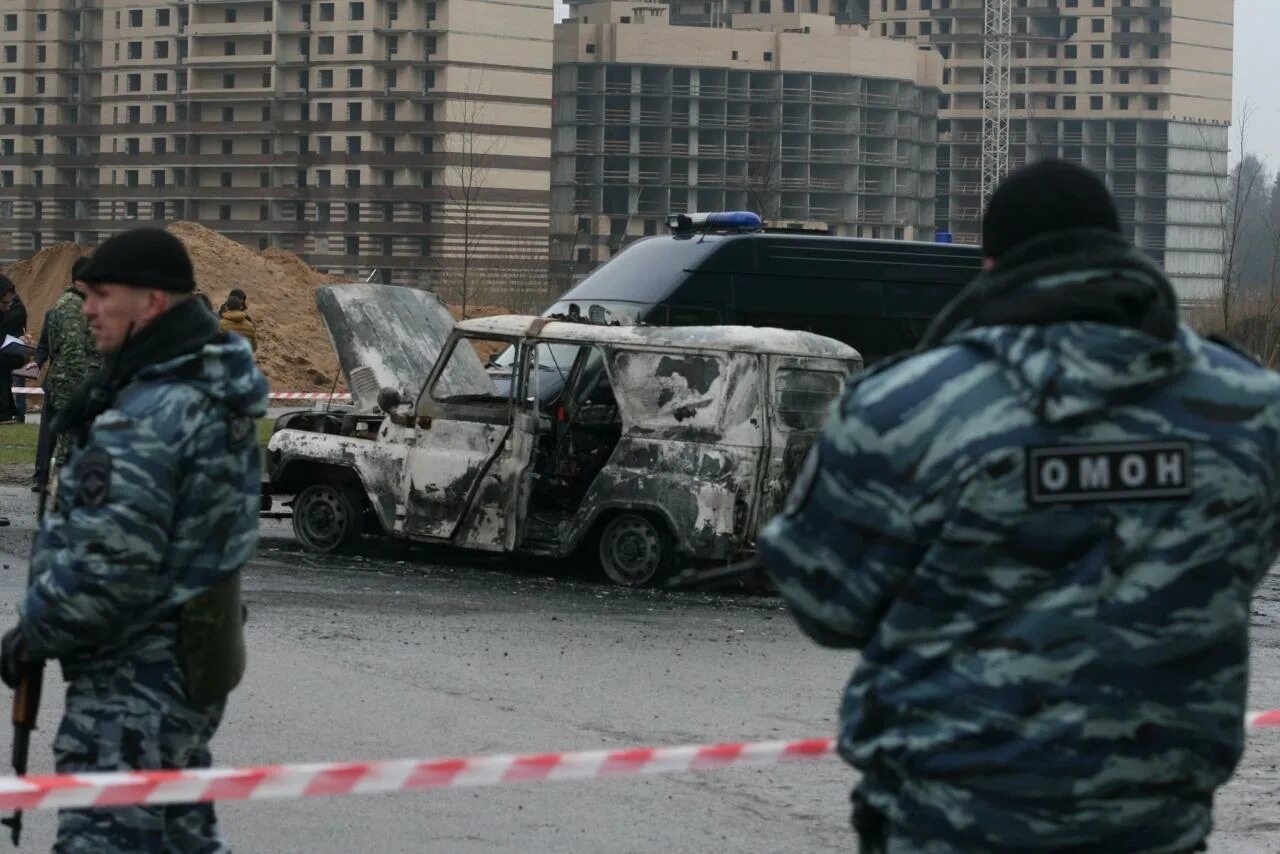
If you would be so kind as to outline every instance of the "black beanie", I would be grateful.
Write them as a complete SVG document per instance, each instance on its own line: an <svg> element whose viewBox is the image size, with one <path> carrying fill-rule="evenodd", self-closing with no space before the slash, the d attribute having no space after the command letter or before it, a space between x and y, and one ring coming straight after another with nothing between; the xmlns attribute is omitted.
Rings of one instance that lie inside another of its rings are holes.
<svg viewBox="0 0 1280 854"><path fill-rule="evenodd" d="M188 294L195 290L193 268L189 255L180 240L168 232L158 228L139 228L116 234L101 244L90 258L87 268L81 272L80 279L88 284L120 284Z"/></svg>
<svg viewBox="0 0 1280 854"><path fill-rule="evenodd" d="M1062 160L1046 160L1035 163L1013 173L1000 183L990 201L983 222L982 249L987 258L998 259L1013 248L1042 235L1072 229L1099 229L1121 234L1119 216L1113 200L1103 181L1088 169Z"/></svg>
<svg viewBox="0 0 1280 854"><path fill-rule="evenodd" d="M2 273L0 273L0 295L7 293L11 290L15 290L15 285L9 277Z"/></svg>
<svg viewBox="0 0 1280 854"><path fill-rule="evenodd" d="M88 267L90 258L86 257L79 257L74 263L71 270L71 279L73 282L82 280L82 275Z"/></svg>

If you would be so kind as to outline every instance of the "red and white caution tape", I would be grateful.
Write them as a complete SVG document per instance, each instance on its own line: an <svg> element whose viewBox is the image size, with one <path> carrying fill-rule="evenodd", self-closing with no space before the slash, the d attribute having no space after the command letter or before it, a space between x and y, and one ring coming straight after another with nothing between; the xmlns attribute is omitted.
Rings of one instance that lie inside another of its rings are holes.
<svg viewBox="0 0 1280 854"><path fill-rule="evenodd" d="M0 778L0 810L103 807L174 803L305 798L498 785L526 782L595 779L773 765L822 759L834 755L834 739L815 739L559 753L347 763L300 764L240 768L96 773ZM1279 710L1248 714L1248 728L1280 727Z"/></svg>
<svg viewBox="0 0 1280 854"><path fill-rule="evenodd" d="M351 395L346 393L302 392L273 392L268 394L269 400L317 400L352 401ZM43 396L44 392L41 388L13 387L12 392L16 395Z"/></svg>

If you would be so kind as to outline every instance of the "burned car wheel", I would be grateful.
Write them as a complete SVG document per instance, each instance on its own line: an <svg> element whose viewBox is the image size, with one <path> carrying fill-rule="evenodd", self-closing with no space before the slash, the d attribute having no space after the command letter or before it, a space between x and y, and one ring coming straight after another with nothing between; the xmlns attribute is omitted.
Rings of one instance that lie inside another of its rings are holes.
<svg viewBox="0 0 1280 854"><path fill-rule="evenodd" d="M601 531L598 542L598 554L601 567L608 578L619 586L639 587L659 580L670 571L673 557L672 538L660 524L640 514L624 513L612 519Z"/></svg>
<svg viewBox="0 0 1280 854"><path fill-rule="evenodd" d="M337 485L323 483L309 485L302 490L294 502L292 516L295 535L305 548L313 552L332 553L352 544L359 538L363 525L363 509L358 496L349 488Z"/></svg>

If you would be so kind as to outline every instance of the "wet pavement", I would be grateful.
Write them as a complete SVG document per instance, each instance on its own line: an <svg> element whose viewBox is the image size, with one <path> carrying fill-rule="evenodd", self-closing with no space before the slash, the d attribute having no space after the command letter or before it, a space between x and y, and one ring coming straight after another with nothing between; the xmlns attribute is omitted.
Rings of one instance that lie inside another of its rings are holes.
<svg viewBox="0 0 1280 854"><path fill-rule="evenodd" d="M218 765L549 751L831 735L837 703L855 659L851 654L818 649L800 635L777 600L765 597L631 591L605 586L555 564L512 561L385 544L360 559L319 558L301 553L284 522L266 522L261 553L245 574L250 668L213 746ZM223 829L237 851L380 852L532 851L599 852L807 851L855 849L846 821L851 772L834 760L788 766L656 777L221 806ZM1236 781L1220 794L1214 851L1248 854L1280 851L1280 732L1256 733ZM1280 707L1280 577L1269 578L1255 606L1253 707ZM25 580L26 557L34 516L34 497L20 488L1 487L0 504L14 525L0 530L0 598L9 614ZM33 737L33 771L49 771L49 733L60 711L60 681L55 669L48 679L42 729ZM46 849L52 838L52 813L29 815L26 850ZM0 740L7 759L8 730Z"/></svg>

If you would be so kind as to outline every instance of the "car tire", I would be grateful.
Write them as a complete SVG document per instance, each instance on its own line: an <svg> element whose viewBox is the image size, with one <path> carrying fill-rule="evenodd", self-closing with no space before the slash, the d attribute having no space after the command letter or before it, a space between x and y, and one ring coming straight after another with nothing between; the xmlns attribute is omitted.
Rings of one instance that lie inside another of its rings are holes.
<svg viewBox="0 0 1280 854"><path fill-rule="evenodd" d="M642 587L660 581L670 573L674 563L674 542L663 523L640 513L625 512L611 518L601 529L597 542L597 553L600 566L606 577L615 584L627 587Z"/></svg>
<svg viewBox="0 0 1280 854"><path fill-rule="evenodd" d="M324 554L338 553L352 546L363 533L364 509L360 497L350 487L331 483L310 484L300 492L293 503L292 521L295 536L307 551Z"/></svg>

